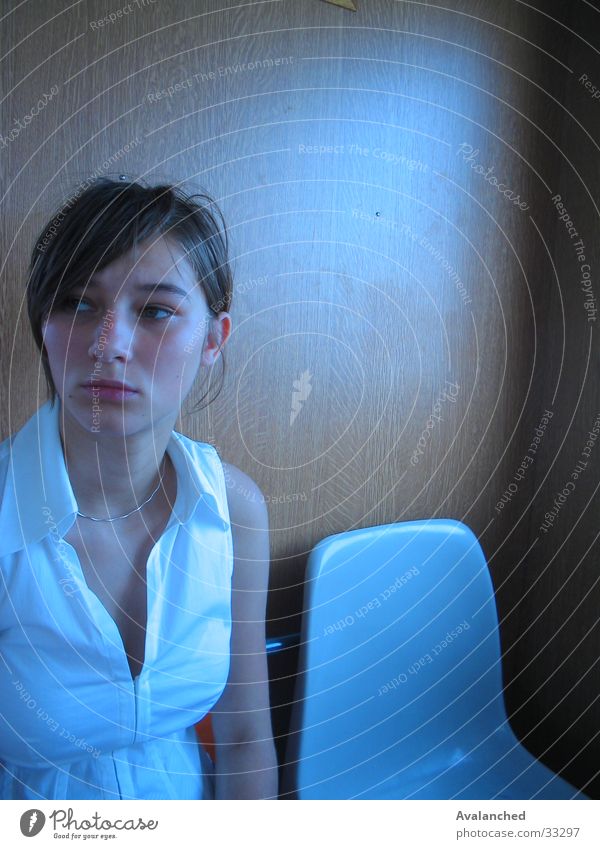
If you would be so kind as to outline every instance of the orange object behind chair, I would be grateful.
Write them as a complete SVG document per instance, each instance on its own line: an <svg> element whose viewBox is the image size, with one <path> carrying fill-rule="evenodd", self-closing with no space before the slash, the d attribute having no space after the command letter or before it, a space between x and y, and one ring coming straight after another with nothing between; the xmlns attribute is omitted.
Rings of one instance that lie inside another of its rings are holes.
<svg viewBox="0 0 600 849"><path fill-rule="evenodd" d="M196 724L196 733L199 740L208 753L214 764L215 760L215 744L210 711L201 721Z"/></svg>

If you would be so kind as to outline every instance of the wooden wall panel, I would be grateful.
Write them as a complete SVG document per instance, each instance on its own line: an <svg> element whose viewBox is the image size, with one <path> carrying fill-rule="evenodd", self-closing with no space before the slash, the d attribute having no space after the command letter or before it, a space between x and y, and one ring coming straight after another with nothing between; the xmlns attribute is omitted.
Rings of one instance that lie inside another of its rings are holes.
<svg viewBox="0 0 600 849"><path fill-rule="evenodd" d="M46 397L23 311L24 272L31 243L52 209L91 175L109 173L206 189L219 200L229 226L237 287L232 310L234 331L226 349L227 378L223 393L204 413L184 413L181 430L218 447L222 455L256 479L269 501L273 551L269 633L298 630L305 556L318 539L344 529L427 516L450 516L467 522L481 537L497 590L508 702L516 728L536 754L591 793L598 751L596 484L599 447L547 534L538 528L576 463L599 411L596 344L579 280L577 258L550 198L560 192L578 225L592 270L596 262L599 103L578 79L583 72L600 87L598 51L592 44L599 14L592 4L463 2L422 3L361 0L355 14L317 0L287 0L239 5L232 0L160 3L141 0L113 23L97 23L110 12L102 2L46 2L8 6L1 27L7 93L0 130L4 138L45 92L58 89L43 111L0 149L4 178L2 198L2 436L16 430ZM273 661L276 729L285 732L294 668L293 652ZM554 413L538 449L517 484L514 479L546 409ZM292 412L298 384L305 397ZM507 197L493 185L493 177L506 186ZM511 483L510 501L497 507Z"/></svg>

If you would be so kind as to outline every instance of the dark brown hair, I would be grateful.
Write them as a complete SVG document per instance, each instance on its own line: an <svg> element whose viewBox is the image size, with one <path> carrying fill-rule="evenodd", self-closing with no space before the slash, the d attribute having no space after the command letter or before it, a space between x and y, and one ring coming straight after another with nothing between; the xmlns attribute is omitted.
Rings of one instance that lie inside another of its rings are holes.
<svg viewBox="0 0 600 849"><path fill-rule="evenodd" d="M233 291L232 276L228 261L228 239L223 217L214 200L205 193L189 195L170 183L147 188L139 183L102 177L90 181L61 206L44 227L33 248L28 274L27 293L27 310L34 338L40 352L50 398L53 404L57 395L43 343L43 323L52 310L76 287L87 284L94 273L98 272L138 244L154 236L167 235L181 246L194 270L213 315L230 309ZM221 351L222 371L218 394L223 385L225 364Z"/></svg>

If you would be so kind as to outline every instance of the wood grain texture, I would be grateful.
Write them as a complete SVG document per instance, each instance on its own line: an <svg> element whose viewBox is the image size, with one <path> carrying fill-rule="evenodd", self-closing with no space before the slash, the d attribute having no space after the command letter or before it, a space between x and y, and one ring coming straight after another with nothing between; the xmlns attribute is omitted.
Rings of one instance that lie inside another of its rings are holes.
<svg viewBox="0 0 600 849"><path fill-rule="evenodd" d="M597 529L599 447L594 447L585 472L546 533L539 528L579 459L600 409L596 344L573 244L551 198L560 193L582 237L592 273L597 266L599 103L578 79L584 73L600 88L600 61L592 46L599 15L591 4L524 4L472 2L418 3L368 0L352 15L318 0L235 3L146 2L110 23L105 3L65 4L57 1L15 8L2 22L7 95L2 114L2 138L54 84L59 93L1 152L5 178L2 225L2 437L18 429L46 396L24 311L24 275L33 239L56 205L93 174L126 174L152 182L167 180L210 192L222 206L229 227L236 280L224 391L205 412L191 413L198 390L185 405L180 427L188 436L215 444L223 456L255 478L269 502L273 552L269 633L298 630L304 562L311 547L324 536L357 527L431 516L461 518L481 537L497 591L508 703L515 726L533 752L589 793L599 794L595 773L599 747ZM546 409L554 413L527 471L514 480ZM294 681L279 669L273 699L284 706ZM276 730L285 732L286 707L279 708Z"/></svg>

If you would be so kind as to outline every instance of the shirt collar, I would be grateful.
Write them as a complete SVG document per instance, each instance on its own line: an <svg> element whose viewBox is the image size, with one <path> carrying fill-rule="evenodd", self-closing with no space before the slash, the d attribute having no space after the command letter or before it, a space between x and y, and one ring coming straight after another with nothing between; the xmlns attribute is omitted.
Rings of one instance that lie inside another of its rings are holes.
<svg viewBox="0 0 600 849"><path fill-rule="evenodd" d="M0 555L12 553L40 540L49 534L61 539L74 522L78 506L67 471L60 437L59 420L61 405L59 399L53 404L48 400L9 441L7 472L0 505ZM177 495L173 513L173 520L182 524L190 519L200 499L204 498L218 516L218 503L206 474L194 453L195 442L173 430L167 449L177 474Z"/></svg>

